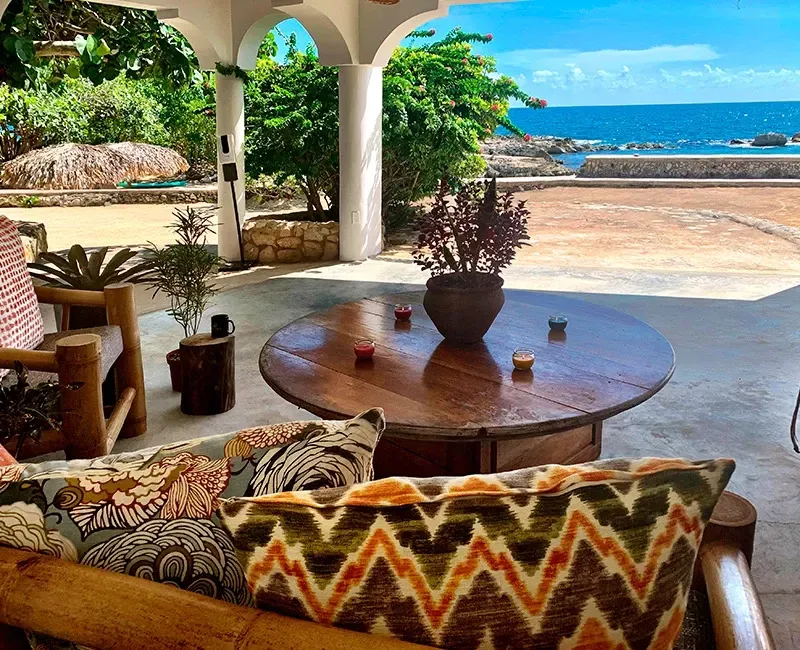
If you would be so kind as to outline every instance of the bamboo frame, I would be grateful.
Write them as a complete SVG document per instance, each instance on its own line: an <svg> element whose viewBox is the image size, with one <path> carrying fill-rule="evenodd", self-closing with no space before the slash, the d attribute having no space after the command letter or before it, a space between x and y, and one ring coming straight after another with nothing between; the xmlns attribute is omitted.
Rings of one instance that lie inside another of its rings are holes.
<svg viewBox="0 0 800 650"><path fill-rule="evenodd" d="M742 551L732 544L720 541L716 541L702 546L700 553L700 562L712 613L712 620L717 650L775 650L776 646L770 632L765 613L752 577L747 559Z"/></svg>
<svg viewBox="0 0 800 650"><path fill-rule="evenodd" d="M66 453L68 458L91 458L109 454L108 441L102 395L101 348L101 338L94 334L80 334L62 339L56 344L56 355L58 362L58 374L61 396L62 418L62 429L66 442Z"/></svg>
<svg viewBox="0 0 800 650"><path fill-rule="evenodd" d="M40 286L33 287L40 302L47 304L62 304L67 314L70 306L105 307L109 325L119 326L122 334L123 350L114 365L119 399L108 422L106 423L101 391L101 340L95 335L79 335L66 337L57 342L55 352L0 348L0 368L13 368L14 361L20 361L31 370L57 373L61 387L63 419L62 432L58 434L48 432L44 441L26 446L27 456L50 452L64 447L68 458L91 458L109 453L118 436L131 437L145 433L147 428L146 398L140 340L133 285L128 283L108 285L103 292L75 290Z"/></svg>
<svg viewBox="0 0 800 650"><path fill-rule="evenodd" d="M104 297L109 325L116 325L121 328L123 343L123 352L115 364L117 384L123 391L127 388L133 388L135 392L128 414L120 433L124 437L135 437L147 432L147 417L144 376L141 354L141 343L135 301L135 291L133 283L111 284L104 289Z"/></svg>
<svg viewBox="0 0 800 650"><path fill-rule="evenodd" d="M412 650L423 647L386 637L381 638L285 617L274 613L233 605L172 587L29 552L0 548L0 623L46 634L100 650L173 650L177 648L200 650L309 650L316 648L330 650Z"/></svg>
<svg viewBox="0 0 800 650"><path fill-rule="evenodd" d="M104 292L68 289L37 285L34 288L38 301L45 304L54 304L74 306L101 307L106 307L106 298Z"/></svg>
<svg viewBox="0 0 800 650"><path fill-rule="evenodd" d="M0 624L32 630L101 650L170 650L178 647L196 650L352 650L409 650L424 647L385 637L376 637L285 617L274 613L236 606L172 587L29 552L0 548ZM776 650L745 556L738 548L722 542L714 542L701 548L700 562L710 603L718 650ZM0 644L0 650L18 646Z"/></svg>

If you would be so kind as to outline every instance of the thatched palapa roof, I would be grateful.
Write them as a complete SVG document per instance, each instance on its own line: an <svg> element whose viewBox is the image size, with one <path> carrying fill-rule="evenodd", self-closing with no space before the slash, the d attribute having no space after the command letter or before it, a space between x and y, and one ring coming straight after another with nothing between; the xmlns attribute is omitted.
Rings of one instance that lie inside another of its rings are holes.
<svg viewBox="0 0 800 650"><path fill-rule="evenodd" d="M6 188L19 189L108 189L116 187L121 181L130 180L142 181L171 178L188 171L188 163L181 155L166 147L140 143L124 142L96 145L74 144L55 145L30 152L8 162L4 165L0 174L0 184Z"/></svg>

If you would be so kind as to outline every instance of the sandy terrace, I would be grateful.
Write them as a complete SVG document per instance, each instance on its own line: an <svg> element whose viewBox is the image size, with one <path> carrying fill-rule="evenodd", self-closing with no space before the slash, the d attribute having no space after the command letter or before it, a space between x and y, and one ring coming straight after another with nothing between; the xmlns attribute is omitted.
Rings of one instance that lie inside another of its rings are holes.
<svg viewBox="0 0 800 650"><path fill-rule="evenodd" d="M800 188L768 188L628 189L557 187L517 194L528 201L532 214L530 229L533 245L522 250L515 264L523 266L610 269L631 269L800 274ZM172 241L171 233L163 227L170 221L173 205L116 205L107 207L7 209L2 212L13 219L45 222L51 250L62 250L77 242L87 246L141 245L149 241L162 244ZM387 252L388 257L408 258L408 246L399 246Z"/></svg>
<svg viewBox="0 0 800 650"><path fill-rule="evenodd" d="M800 273L800 189L784 188L624 189L557 187L518 193L519 197L527 200L532 214L529 228L532 246L523 249L514 263L526 266L619 269L674 270L717 272ZM402 257L408 256L408 246L398 246L388 255Z"/></svg>

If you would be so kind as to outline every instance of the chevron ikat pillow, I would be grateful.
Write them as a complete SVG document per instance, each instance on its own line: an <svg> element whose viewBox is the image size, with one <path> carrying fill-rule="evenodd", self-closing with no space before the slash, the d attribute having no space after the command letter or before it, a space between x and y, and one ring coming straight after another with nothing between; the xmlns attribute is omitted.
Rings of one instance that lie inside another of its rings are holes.
<svg viewBox="0 0 800 650"><path fill-rule="evenodd" d="M565 649L572 648L671 649L681 629L695 560L705 526L734 469L733 460L694 461L651 459L620 459L573 466L545 466L503 474L439 479L392 478L344 488L225 500L219 513L233 540L258 607L318 622L444 648Z"/></svg>

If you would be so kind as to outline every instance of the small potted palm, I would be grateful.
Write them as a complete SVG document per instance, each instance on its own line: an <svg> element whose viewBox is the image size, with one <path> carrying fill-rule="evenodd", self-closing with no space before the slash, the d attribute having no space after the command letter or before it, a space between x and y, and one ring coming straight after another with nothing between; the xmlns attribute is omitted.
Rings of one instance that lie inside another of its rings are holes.
<svg viewBox="0 0 800 650"><path fill-rule="evenodd" d="M430 210L417 223L419 234L412 252L415 262L431 273L424 300L424 308L436 327L446 340L459 344L478 343L490 328L504 304L503 280L499 273L512 262L518 249L528 241L527 220L529 214L524 201L515 202L513 193L498 195L496 181L466 183L452 197L449 185L443 180Z"/></svg>
<svg viewBox="0 0 800 650"><path fill-rule="evenodd" d="M161 248L151 243L145 256L152 266L152 272L148 284L155 294L162 292L170 298L170 306L167 312L182 328L186 338L197 334L203 314L217 290L212 279L222 261L207 245L208 235L213 232L213 224L216 208L195 208L188 206L184 209L176 209L173 213L174 221L167 227L174 232L177 238L176 243ZM176 349L167 354L173 391L180 392L182 388L180 350Z"/></svg>

